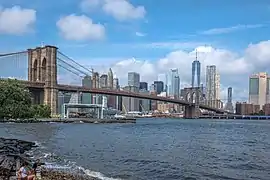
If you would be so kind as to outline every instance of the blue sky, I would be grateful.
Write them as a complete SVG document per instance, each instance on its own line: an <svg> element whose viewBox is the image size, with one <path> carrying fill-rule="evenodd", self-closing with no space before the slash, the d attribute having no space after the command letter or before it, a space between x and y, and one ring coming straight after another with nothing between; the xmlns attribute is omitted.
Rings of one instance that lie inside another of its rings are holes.
<svg viewBox="0 0 270 180"><path fill-rule="evenodd" d="M18 0L0 0L0 45L0 52L16 51L38 46L44 43L58 46L62 52L87 65L98 64L104 65L116 64L115 69L124 68L120 62L125 61L133 57L136 59L139 70L143 67L149 67L160 66L161 59L168 58L168 62L173 59L171 53L182 51L188 54L201 45L223 50L230 53L229 59L234 58L231 63L244 57L246 64L253 65L249 57L250 54L245 54L249 44L257 45L269 39L270 26L270 0L228 0L224 1L210 0L130 0L98 0L40 1ZM149 81L154 80L154 74L143 73L142 77ZM207 56L205 61L214 64L214 53L211 57ZM188 69L188 73L183 72L183 82L189 82ZM262 69L262 65L252 67L253 72ZM221 70L221 75L228 77L232 72L226 74L225 70ZM243 80L250 72L244 72L239 80ZM226 87L233 83L224 80L222 84ZM156 74L165 72L165 69L158 68ZM119 77L123 76L126 72L118 73ZM177 67L181 69L182 63ZM7 17L6 12L11 12ZM221 64L221 58L217 64ZM246 87L247 83L242 85Z"/></svg>

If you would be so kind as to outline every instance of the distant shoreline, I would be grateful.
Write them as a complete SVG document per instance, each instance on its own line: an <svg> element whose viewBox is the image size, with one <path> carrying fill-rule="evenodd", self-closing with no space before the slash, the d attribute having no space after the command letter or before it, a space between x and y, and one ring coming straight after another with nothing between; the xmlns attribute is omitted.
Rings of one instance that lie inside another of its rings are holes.
<svg viewBox="0 0 270 180"><path fill-rule="evenodd" d="M13 119L2 119L1 118L0 123L86 123L99 124L103 124L120 123L136 123L136 119L131 118L123 119L98 119L80 118L71 118L67 119L55 118L41 119L41 118L39 119L24 119L26 120L20 119L15 120Z"/></svg>

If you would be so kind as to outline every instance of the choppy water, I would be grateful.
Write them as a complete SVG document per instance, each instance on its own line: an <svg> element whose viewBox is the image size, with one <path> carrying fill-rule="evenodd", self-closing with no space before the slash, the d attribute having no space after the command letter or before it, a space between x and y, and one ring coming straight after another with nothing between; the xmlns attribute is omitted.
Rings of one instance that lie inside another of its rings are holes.
<svg viewBox="0 0 270 180"><path fill-rule="evenodd" d="M171 180L175 179L182 180L226 180L270 180L270 121L240 121L226 120L222 121L218 120L180 120L148 119L146 120L138 120L137 124L27 124L0 124L0 136L16 138L38 142L41 146L32 153L36 157L43 157L53 168L67 166L72 168L79 167L87 174L102 179L154 180Z"/></svg>

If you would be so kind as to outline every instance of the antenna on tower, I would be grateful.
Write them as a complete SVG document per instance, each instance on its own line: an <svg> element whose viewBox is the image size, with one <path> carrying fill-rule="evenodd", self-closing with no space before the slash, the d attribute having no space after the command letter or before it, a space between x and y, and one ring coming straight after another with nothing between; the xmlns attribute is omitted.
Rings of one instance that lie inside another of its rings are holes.
<svg viewBox="0 0 270 180"><path fill-rule="evenodd" d="M197 56L198 54L197 47L196 49L196 62L198 60Z"/></svg>

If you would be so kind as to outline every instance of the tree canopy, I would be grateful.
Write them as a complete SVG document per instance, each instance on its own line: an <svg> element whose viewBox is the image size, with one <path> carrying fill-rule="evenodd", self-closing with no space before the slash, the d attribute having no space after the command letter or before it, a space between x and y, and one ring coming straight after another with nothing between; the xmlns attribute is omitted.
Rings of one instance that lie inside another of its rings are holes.
<svg viewBox="0 0 270 180"><path fill-rule="evenodd" d="M49 117L50 115L50 107L49 107L45 105L32 105L31 94L28 89L23 86L23 85L20 81L12 79L8 79L6 80L1 80L0 83L0 118L9 118L16 119L21 118L23 119L35 117Z"/></svg>

